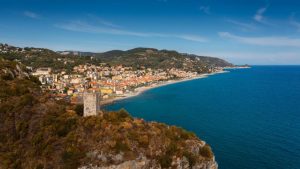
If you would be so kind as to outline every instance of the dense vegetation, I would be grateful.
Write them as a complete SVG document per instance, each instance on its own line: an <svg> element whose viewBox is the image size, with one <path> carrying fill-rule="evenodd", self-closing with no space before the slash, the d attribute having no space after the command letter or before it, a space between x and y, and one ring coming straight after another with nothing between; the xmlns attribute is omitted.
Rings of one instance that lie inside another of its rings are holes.
<svg viewBox="0 0 300 169"><path fill-rule="evenodd" d="M199 56L179 53L175 51L164 50L160 50L149 48L137 48L125 51L118 50L114 50L102 53L86 53L74 55L72 52L66 55L61 54L47 49L33 48L25 48L26 50L21 52L14 47L11 47L9 52L0 54L6 59L13 60L17 59L26 65L34 68L43 67L51 67L55 70L59 70L64 69L71 71L74 66L81 64L86 64L88 63L97 65L101 63L106 63L110 65L120 65L129 66L138 69L143 67L148 68L156 68L162 69L177 68L189 71L208 72L209 68L216 67L232 66L233 65L219 58Z"/></svg>
<svg viewBox="0 0 300 169"><path fill-rule="evenodd" d="M96 58L98 58L104 62L116 65L120 63L127 66L136 67L143 66L148 68L165 69L173 68L177 68L189 71L207 72L209 68L214 67L218 67L231 66L233 65L221 59L212 57L208 57L192 55L179 53L175 51L164 50L160 50L149 48L137 48L126 51L115 50L103 53L95 54Z"/></svg>
<svg viewBox="0 0 300 169"><path fill-rule="evenodd" d="M54 69L52 70L59 71L63 70L72 71L73 67L77 65L90 63L90 64L94 63L95 64L100 63L99 61L95 60L91 60L91 58L86 56L85 57L81 57L73 55L61 55L53 51L46 49L40 49L40 51L33 50L36 48L31 48L23 52L16 52L0 53L0 57L4 58L5 59L13 61L13 60L17 60L21 62L25 65L33 68L34 69L41 67L50 67Z"/></svg>
<svg viewBox="0 0 300 169"><path fill-rule="evenodd" d="M159 123L153 122L149 123L139 119L132 118L124 109L117 112L106 112L102 116L86 117L81 117L82 113L82 106L71 105L62 101L57 101L50 98L46 93L42 93L37 80L27 74L23 66L18 63L0 59L0 151L0 168L7 169L29 168L31 169L54 168L78 168L79 166L91 164L101 166L107 166L138 158L141 154L147 158L156 161L161 167L166 168L172 166L172 157L186 157L191 167L198 162L207 161L211 161L213 157L210 147L206 144L195 153L192 146L197 147L198 144L202 143L195 135L180 128Z"/></svg>

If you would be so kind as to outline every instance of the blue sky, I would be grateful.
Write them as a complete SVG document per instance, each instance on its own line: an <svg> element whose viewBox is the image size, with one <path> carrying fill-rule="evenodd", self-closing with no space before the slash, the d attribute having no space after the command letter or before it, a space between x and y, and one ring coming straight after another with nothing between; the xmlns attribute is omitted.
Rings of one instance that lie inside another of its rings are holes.
<svg viewBox="0 0 300 169"><path fill-rule="evenodd" d="M176 50L180 52L224 58L236 64L300 64L300 1L292 0L247 0L241 1L225 0L221 1L213 0L84 0L0 0L0 43L7 43L18 46L29 46L49 48L55 50L74 50L100 52L115 49L120 49L124 50L137 47L149 47L164 49Z"/></svg>

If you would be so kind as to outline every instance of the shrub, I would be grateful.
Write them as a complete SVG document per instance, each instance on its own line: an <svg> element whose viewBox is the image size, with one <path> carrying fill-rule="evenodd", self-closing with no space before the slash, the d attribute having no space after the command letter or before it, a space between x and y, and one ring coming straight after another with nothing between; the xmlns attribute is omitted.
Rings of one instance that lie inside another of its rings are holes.
<svg viewBox="0 0 300 169"><path fill-rule="evenodd" d="M18 82L22 84L20 85L13 86L15 87L15 91L17 95L23 95L27 93L29 93L29 89L27 88L31 87L35 87L32 85L34 84L28 83L28 81L23 80L22 82L21 80Z"/></svg>
<svg viewBox="0 0 300 169"><path fill-rule="evenodd" d="M30 94L26 94L22 96L20 101L17 103L17 107L19 108L23 108L24 106L31 105L34 103L34 97Z"/></svg>
<svg viewBox="0 0 300 169"><path fill-rule="evenodd" d="M80 159L84 157L85 154L76 149L72 149L70 150L64 151L61 156L62 161L63 163L63 167L61 168L67 169L71 169L78 168L80 164Z"/></svg>
<svg viewBox="0 0 300 169"><path fill-rule="evenodd" d="M75 127L76 123L77 122L75 118L70 118L72 119L69 119L62 123L59 123L57 127L58 127L57 130L57 135L60 137L64 137Z"/></svg>
<svg viewBox="0 0 300 169"><path fill-rule="evenodd" d="M195 133L187 131L184 130L182 134L181 132L181 138L185 139L189 139L194 138L196 137Z"/></svg>
<svg viewBox="0 0 300 169"><path fill-rule="evenodd" d="M176 155L178 151L179 151L176 143L175 142L171 142L168 146L166 151L165 154L160 157L159 160L158 160L162 168L169 168L171 166L172 162L172 156Z"/></svg>
<svg viewBox="0 0 300 169"><path fill-rule="evenodd" d="M147 135L143 135L139 137L138 138L139 146L140 144L143 148L144 146L146 149L149 144L149 139Z"/></svg>
<svg viewBox="0 0 300 169"><path fill-rule="evenodd" d="M124 108L120 109L118 113L119 113L119 118L125 118L130 117L129 113L124 109L122 109Z"/></svg>
<svg viewBox="0 0 300 169"><path fill-rule="evenodd" d="M129 144L124 143L120 140L117 140L115 146L114 145L114 150L117 152L125 152L130 150L130 149L128 145Z"/></svg>
<svg viewBox="0 0 300 169"><path fill-rule="evenodd" d="M196 137L194 133L193 132L189 132L181 128L173 126L171 126L166 132L166 136L172 140L176 140L175 141L182 139L190 139Z"/></svg>
<svg viewBox="0 0 300 169"><path fill-rule="evenodd" d="M3 76L2 74L0 78L4 80L13 80L13 77L9 74L4 74Z"/></svg>
<svg viewBox="0 0 300 169"><path fill-rule="evenodd" d="M23 137L27 134L29 125L27 121L20 121L22 122L17 122L16 127L16 129L20 136Z"/></svg>
<svg viewBox="0 0 300 169"><path fill-rule="evenodd" d="M194 154L190 153L191 152L184 151L183 153L183 157L184 155L188 160L190 168L192 168L192 166L194 166L196 164L197 158Z"/></svg>
<svg viewBox="0 0 300 169"><path fill-rule="evenodd" d="M176 155L177 151L178 153L178 148L176 143L175 142L171 142L167 148L166 153L167 155L171 156Z"/></svg>
<svg viewBox="0 0 300 169"><path fill-rule="evenodd" d="M38 78L34 76L30 76L30 80L36 84L39 85L41 85L41 83Z"/></svg>
<svg viewBox="0 0 300 169"><path fill-rule="evenodd" d="M212 158L213 156L212 150L211 150L210 146L206 144L206 145L201 148L199 152L201 156L208 158Z"/></svg>
<svg viewBox="0 0 300 169"><path fill-rule="evenodd" d="M123 109L122 109L118 112L114 112L104 113L104 119L108 120L110 122L114 123L118 123L126 121L127 118L131 118L131 117L127 111Z"/></svg>
<svg viewBox="0 0 300 169"><path fill-rule="evenodd" d="M32 139L32 145L34 146L38 146L43 140L43 134L42 133L38 133L34 135Z"/></svg>
<svg viewBox="0 0 300 169"><path fill-rule="evenodd" d="M171 166L172 162L172 161L171 157L167 155L164 155L160 157L159 160L158 160L162 168L169 168Z"/></svg>
<svg viewBox="0 0 300 169"><path fill-rule="evenodd" d="M75 111L78 116L83 116L84 111L84 107L83 104L77 104L75 108Z"/></svg>
<svg viewBox="0 0 300 169"><path fill-rule="evenodd" d="M42 164L38 164L35 169L44 169L44 166Z"/></svg>
<svg viewBox="0 0 300 169"><path fill-rule="evenodd" d="M118 121L117 112L110 112L108 113L104 113L104 117L103 115L104 119L105 119L110 122L120 122Z"/></svg>
<svg viewBox="0 0 300 169"><path fill-rule="evenodd" d="M8 152L6 153L1 153L0 156L3 160L1 162L1 167L9 169L12 168L17 169L21 169L21 164L20 157L17 152Z"/></svg>
<svg viewBox="0 0 300 169"><path fill-rule="evenodd" d="M179 140L179 135L175 132L175 128L176 127L172 126L171 127L167 129L165 133L166 137L167 137L173 141L175 141Z"/></svg>
<svg viewBox="0 0 300 169"><path fill-rule="evenodd" d="M139 139L139 135L136 131L132 130L130 130L129 132L128 130L127 137L131 140L138 140Z"/></svg>

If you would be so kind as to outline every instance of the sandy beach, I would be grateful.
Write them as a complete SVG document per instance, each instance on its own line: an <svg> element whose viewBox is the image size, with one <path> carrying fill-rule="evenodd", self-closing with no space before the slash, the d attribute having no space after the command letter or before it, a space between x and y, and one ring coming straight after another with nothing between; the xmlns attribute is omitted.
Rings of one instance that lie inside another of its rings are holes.
<svg viewBox="0 0 300 169"><path fill-rule="evenodd" d="M126 99L137 96L146 91L155 88L160 87L177 83L179 83L192 80L203 78L205 78L212 75L216 74L230 72L228 71L223 71L225 70L221 71L210 73L201 74L197 76L190 78L186 78L175 80L171 80L165 81L150 85L151 86L146 86L140 87L135 89L135 91L129 93L125 93L124 95L108 99L102 100L101 102L101 106L106 106L104 105L112 104L117 101L119 100Z"/></svg>

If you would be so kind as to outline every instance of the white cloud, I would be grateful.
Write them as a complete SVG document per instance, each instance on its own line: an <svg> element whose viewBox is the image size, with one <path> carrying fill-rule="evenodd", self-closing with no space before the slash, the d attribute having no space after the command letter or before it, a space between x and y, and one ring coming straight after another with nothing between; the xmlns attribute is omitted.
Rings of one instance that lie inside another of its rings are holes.
<svg viewBox="0 0 300 169"><path fill-rule="evenodd" d="M207 15L211 14L210 7L211 6L202 6L201 5L200 10L206 14L209 14Z"/></svg>
<svg viewBox="0 0 300 169"><path fill-rule="evenodd" d="M259 29L254 25L249 23L240 22L235 20L229 19L224 20L229 23L233 24L237 26L241 29L245 31L250 31L251 29L251 31Z"/></svg>
<svg viewBox="0 0 300 169"><path fill-rule="evenodd" d="M38 19L41 17L39 15L33 12L29 11L25 11L24 14L25 16L33 19Z"/></svg>
<svg viewBox="0 0 300 169"><path fill-rule="evenodd" d="M208 40L204 38L196 35L169 35L169 36L173 37L172 36L187 40L199 42L205 42Z"/></svg>
<svg viewBox="0 0 300 169"><path fill-rule="evenodd" d="M104 33L120 35L124 35L141 36L148 36L148 35L144 33L134 32L122 30L112 28L108 28L96 26L80 21L73 21L75 22L71 22L64 24L59 24L55 25L56 27L67 30L80 32L95 33Z"/></svg>
<svg viewBox="0 0 300 169"><path fill-rule="evenodd" d="M92 25L88 23L80 21L74 21L76 22L71 22L64 24L60 24L54 25L57 27L65 30L81 32L92 33L100 33L107 34L120 35L124 35L142 37L152 37L171 38L175 38L192 41L197 42L204 42L208 41L204 38L197 35L177 34L179 35L171 34L155 33L143 32L137 32L114 28L110 28L99 26Z"/></svg>
<svg viewBox="0 0 300 169"><path fill-rule="evenodd" d="M265 7L258 9L256 13L253 18L255 20L258 22L262 22L264 18L263 13L264 15L264 12L268 9Z"/></svg>
<svg viewBox="0 0 300 169"><path fill-rule="evenodd" d="M104 26L115 28L120 28L120 26L113 23L109 21L105 20L104 19L99 17L92 14L88 14L88 17L94 20L98 23Z"/></svg>
<svg viewBox="0 0 300 169"><path fill-rule="evenodd" d="M112 27L118 28L119 26L112 23L108 21L104 20L100 18L97 19L99 23L100 22L102 24L107 26Z"/></svg>
<svg viewBox="0 0 300 169"><path fill-rule="evenodd" d="M223 38L226 38L234 40L239 42L242 43L254 45L265 46L272 46L293 47L300 47L300 39L296 39L285 37L263 37L247 37L239 36L232 34L228 32L219 32L219 36Z"/></svg>
<svg viewBox="0 0 300 169"><path fill-rule="evenodd" d="M257 10L257 11L253 17L254 20L259 23L270 26L278 26L272 22L270 22L270 20L264 16L264 13L267 11L268 7L268 6L264 7L263 7Z"/></svg>

